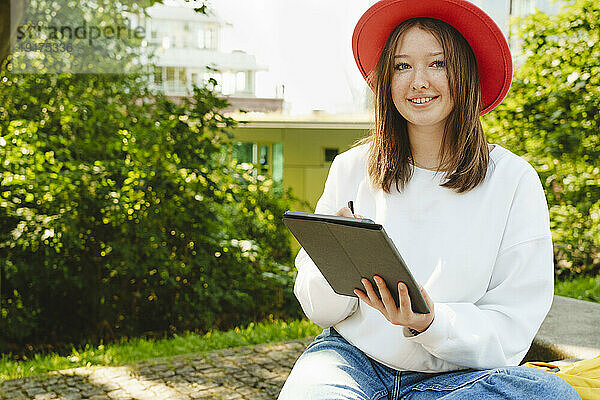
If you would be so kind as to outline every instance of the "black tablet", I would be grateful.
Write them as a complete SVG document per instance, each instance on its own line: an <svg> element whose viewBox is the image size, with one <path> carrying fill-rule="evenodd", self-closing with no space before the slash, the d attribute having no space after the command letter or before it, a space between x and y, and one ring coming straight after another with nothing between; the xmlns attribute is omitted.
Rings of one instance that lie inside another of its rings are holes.
<svg viewBox="0 0 600 400"><path fill-rule="evenodd" d="M339 294L356 297L354 289L365 291L361 278L369 279L377 292L377 287L372 276L377 275L383 278L398 307L398 282L404 282L407 286L413 311L419 313L429 313L430 311L409 269L392 241L385 232L382 226L369 219L364 219L299 212L287 211L282 218L284 223L315 263L334 291Z"/></svg>

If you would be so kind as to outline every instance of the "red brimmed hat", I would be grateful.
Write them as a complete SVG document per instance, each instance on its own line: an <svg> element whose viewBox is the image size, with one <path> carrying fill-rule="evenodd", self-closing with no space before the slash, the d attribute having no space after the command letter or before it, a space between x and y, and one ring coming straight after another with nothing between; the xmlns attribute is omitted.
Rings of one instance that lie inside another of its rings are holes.
<svg viewBox="0 0 600 400"><path fill-rule="evenodd" d="M369 8L362 16L355 27L352 40L354 58L362 75L366 80L369 73L375 69L379 58L388 37L397 25L408 19L419 17L428 17L444 21L458 30L470 44L477 60L482 96L482 104L481 115L485 114L493 109L504 99L511 85L513 69L510 49L503 33L494 21L482 10L466 0L381 0Z"/></svg>

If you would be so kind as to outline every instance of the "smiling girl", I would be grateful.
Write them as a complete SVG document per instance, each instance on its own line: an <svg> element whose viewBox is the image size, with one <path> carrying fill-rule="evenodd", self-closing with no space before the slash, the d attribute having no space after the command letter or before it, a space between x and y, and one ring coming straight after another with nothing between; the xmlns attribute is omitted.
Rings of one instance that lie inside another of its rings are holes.
<svg viewBox="0 0 600 400"><path fill-rule="evenodd" d="M324 329L297 360L278 398L284 399L579 399L577 392L563 379L539 370L519 366L551 305L553 293L553 252L547 204L538 175L531 165L502 146L488 144L479 118L500 103L508 91L512 75L511 55L502 32L484 12L465 0L382 0L371 7L360 19L353 34L353 50L359 69L375 93L375 125L370 136L353 148L335 157L315 213L354 216L344 204L353 199L356 213L383 225L411 270L431 311L428 315L413 313L405 284L388 289L379 277L365 277L355 297L336 295L303 248L296 258L297 275L294 291L306 315ZM396 306L389 290L397 290L400 301Z"/></svg>

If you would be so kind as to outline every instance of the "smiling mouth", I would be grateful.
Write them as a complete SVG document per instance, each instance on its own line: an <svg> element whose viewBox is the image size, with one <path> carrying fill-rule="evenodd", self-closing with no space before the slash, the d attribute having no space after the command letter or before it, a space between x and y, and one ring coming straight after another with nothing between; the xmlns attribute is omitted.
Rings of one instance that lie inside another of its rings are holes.
<svg viewBox="0 0 600 400"><path fill-rule="evenodd" d="M411 103L416 104L425 104L430 102L433 100L438 98L440 96L436 96L434 97L426 97L422 98L408 99Z"/></svg>

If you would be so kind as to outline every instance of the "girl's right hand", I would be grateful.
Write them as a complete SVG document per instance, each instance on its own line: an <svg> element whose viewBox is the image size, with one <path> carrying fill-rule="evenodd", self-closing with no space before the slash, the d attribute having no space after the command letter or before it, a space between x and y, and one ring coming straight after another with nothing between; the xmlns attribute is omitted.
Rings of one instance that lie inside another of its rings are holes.
<svg viewBox="0 0 600 400"><path fill-rule="evenodd" d="M363 216L356 214L352 214L352 213L349 207L344 207L342 208L333 215L340 216L348 217L353 218L351 217L358 218L363 218Z"/></svg>

